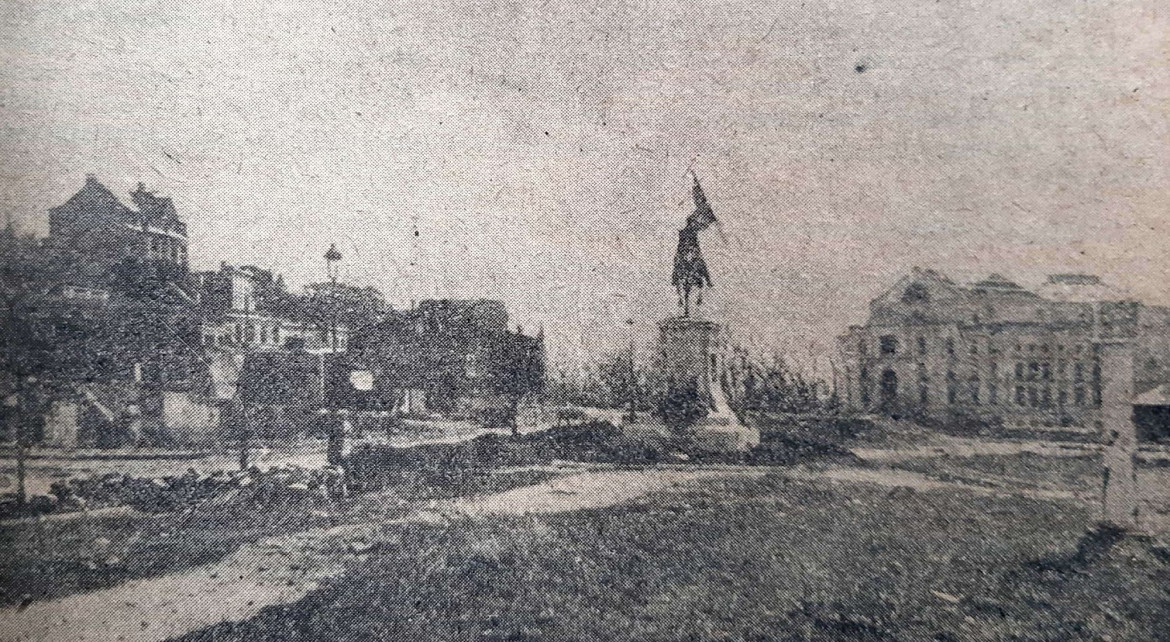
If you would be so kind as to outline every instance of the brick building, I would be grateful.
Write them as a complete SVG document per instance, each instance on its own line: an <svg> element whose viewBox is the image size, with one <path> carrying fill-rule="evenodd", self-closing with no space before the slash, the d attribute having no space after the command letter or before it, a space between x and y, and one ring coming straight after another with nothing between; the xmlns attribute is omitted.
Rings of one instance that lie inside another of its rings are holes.
<svg viewBox="0 0 1170 642"><path fill-rule="evenodd" d="M1127 297L1106 287L1096 276L1075 274L1054 275L1035 293L997 274L973 284L960 284L933 270L916 268L869 304L869 318L863 326L853 326L839 339L844 367L843 404L854 411L901 411L939 419L965 415L1008 425L1094 427L1101 399L1100 364L1094 338L1113 313L1136 315L1138 334L1135 345L1134 389L1138 395L1170 380L1170 308L1125 302Z"/></svg>

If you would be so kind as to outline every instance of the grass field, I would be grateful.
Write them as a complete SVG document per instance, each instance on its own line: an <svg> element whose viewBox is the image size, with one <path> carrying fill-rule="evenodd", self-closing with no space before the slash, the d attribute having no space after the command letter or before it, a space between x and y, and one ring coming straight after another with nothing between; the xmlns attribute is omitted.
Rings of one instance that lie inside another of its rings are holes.
<svg viewBox="0 0 1170 642"><path fill-rule="evenodd" d="M935 457L899 461L894 467L922 473L941 479L1006 482L1020 488L1056 488L1074 491L1095 490L1101 484L1102 466L1101 456L1097 454L1073 457L1046 457L1029 453L1012 455L980 455L969 457Z"/></svg>
<svg viewBox="0 0 1170 642"><path fill-rule="evenodd" d="M786 480L770 477L711 485L700 491L650 497L633 505L540 518L513 518L435 526L403 526L386 534L392 540L365 564L294 605L269 609L247 622L221 625L190 635L187 640L975 640L1163 639L1170 610L1170 553L1152 543L1128 539L1116 544L1108 534L1085 538L1088 514L1071 503Z"/></svg>

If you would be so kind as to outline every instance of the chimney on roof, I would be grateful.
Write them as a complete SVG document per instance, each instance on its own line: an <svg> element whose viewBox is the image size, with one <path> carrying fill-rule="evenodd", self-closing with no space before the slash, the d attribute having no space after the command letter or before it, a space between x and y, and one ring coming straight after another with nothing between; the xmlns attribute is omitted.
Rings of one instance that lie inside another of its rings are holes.
<svg viewBox="0 0 1170 642"><path fill-rule="evenodd" d="M96 174L92 173L86 173L86 184L93 183L97 183L97 178Z"/></svg>

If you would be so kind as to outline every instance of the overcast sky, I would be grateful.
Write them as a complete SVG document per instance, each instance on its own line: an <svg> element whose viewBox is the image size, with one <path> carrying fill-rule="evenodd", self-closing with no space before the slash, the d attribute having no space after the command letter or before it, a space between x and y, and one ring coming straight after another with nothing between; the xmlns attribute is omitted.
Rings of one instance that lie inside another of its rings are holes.
<svg viewBox="0 0 1170 642"><path fill-rule="evenodd" d="M275 269L296 285L322 278L324 250L335 241L345 256L344 278L382 289L393 303L424 296L501 298L527 330L543 323L558 359L653 336L653 323L675 309L669 274L678 227L690 208L688 166L694 166L723 225L702 239L716 285L708 304L747 342L800 355L823 351L844 327L864 320L866 302L914 265L934 267L965 281L996 270L1035 286L1048 272L1091 271L1149 301L1167 303L1170 268L1170 11L1162 0L830 0L735 2L512 2L236 1L10 0L0 4L1 205L25 230L44 230L46 209L67 199L91 171L123 197L140 181L173 198L189 226L194 267L247 262ZM408 268L414 254L421 256L422 277ZM415 219L420 231L417 253L410 238Z"/></svg>

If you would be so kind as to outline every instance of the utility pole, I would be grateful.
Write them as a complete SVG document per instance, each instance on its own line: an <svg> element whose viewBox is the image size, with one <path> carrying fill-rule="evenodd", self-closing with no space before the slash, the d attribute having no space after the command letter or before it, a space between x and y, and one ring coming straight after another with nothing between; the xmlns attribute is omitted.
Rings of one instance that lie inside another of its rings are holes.
<svg viewBox="0 0 1170 642"><path fill-rule="evenodd" d="M420 242L420 233L417 212L412 217L412 226L410 242L410 260L407 278L409 279L408 289L410 298L410 308L412 312L416 309L417 304L423 297L421 281L422 277L422 266Z"/></svg>
<svg viewBox="0 0 1170 642"><path fill-rule="evenodd" d="M36 377L31 376L18 384L18 402L19 411L14 419L14 435L17 448L17 504L19 509L24 510L27 503L26 478L26 462L32 443L29 424L33 422L29 419L38 415L43 405L40 399L39 389L40 383Z"/></svg>

